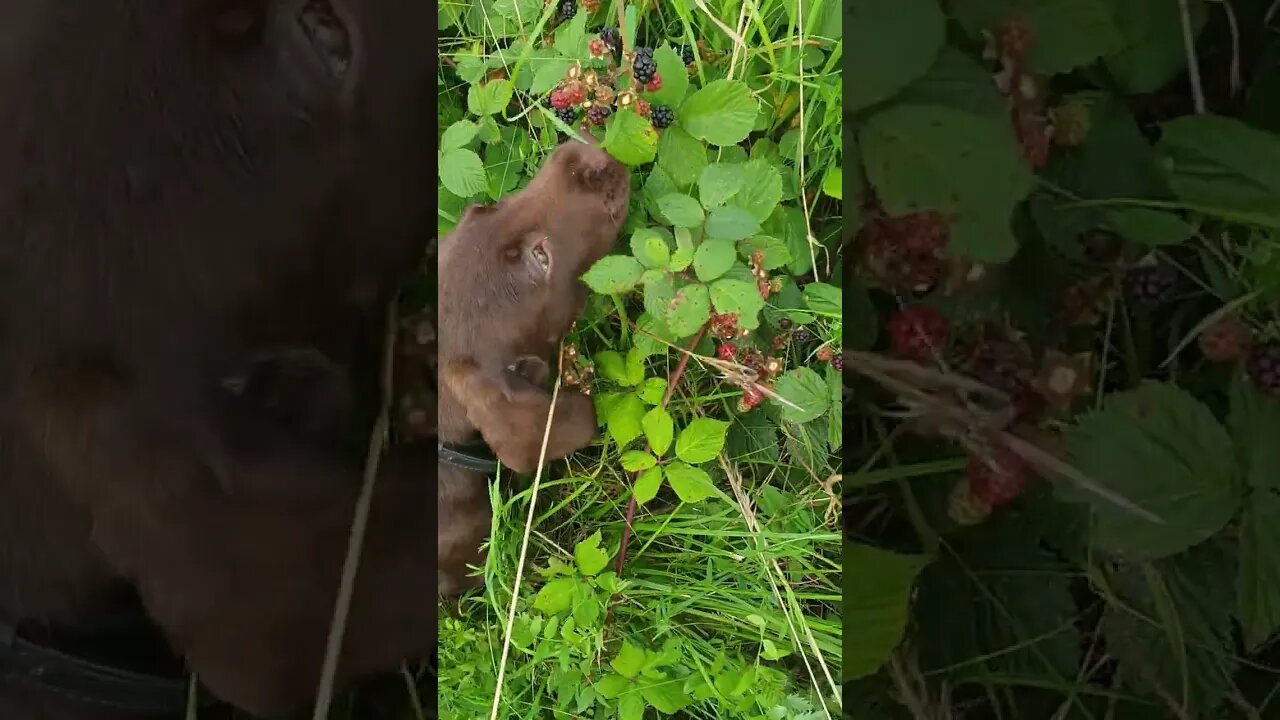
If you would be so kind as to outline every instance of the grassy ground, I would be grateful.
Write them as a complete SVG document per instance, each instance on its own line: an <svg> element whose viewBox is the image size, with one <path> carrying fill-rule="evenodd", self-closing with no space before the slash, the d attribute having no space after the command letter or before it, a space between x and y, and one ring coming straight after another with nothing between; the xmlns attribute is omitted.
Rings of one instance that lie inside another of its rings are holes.
<svg viewBox="0 0 1280 720"><path fill-rule="evenodd" d="M840 47L835 3L598 3L543 6L542 2L478 1L441 6L440 128L442 133L440 227L445 233L467 202L490 202L526 183L545 155L587 116L581 109L555 114L551 94L576 91L576 80L610 113L593 129L633 172L633 205L618 249L586 277L596 292L568 344L573 348L561 392L589 387L602 419L601 441L511 493L492 492L494 525L484 591L464 597L441 623L438 712L442 718L488 718L497 697L499 718L824 718L839 715L840 639L840 534L837 526L840 372L829 358L840 346ZM628 54L638 47L653 49L662 88L638 89ZM600 52L597 30L620 27L624 53ZM664 125L660 106L675 111L674 123Z"/></svg>

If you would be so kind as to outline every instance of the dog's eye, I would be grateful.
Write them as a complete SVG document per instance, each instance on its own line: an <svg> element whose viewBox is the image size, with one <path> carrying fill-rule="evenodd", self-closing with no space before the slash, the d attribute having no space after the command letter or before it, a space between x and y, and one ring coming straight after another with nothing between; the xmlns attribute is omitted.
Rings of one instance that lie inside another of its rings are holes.
<svg viewBox="0 0 1280 720"><path fill-rule="evenodd" d="M532 245L529 252L533 258L539 265L544 272L550 272L551 259L547 245L547 238L545 237Z"/></svg>

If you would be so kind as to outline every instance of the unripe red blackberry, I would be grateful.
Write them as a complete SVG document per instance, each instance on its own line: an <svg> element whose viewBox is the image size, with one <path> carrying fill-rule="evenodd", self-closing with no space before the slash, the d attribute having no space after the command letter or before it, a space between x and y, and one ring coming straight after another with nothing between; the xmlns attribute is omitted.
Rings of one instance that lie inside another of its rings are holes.
<svg viewBox="0 0 1280 720"><path fill-rule="evenodd" d="M1197 340L1200 349L1205 358L1213 362L1229 363L1236 361L1248 355L1252 341L1252 334L1250 328L1234 314L1229 314L1221 318L1201 332Z"/></svg>
<svg viewBox="0 0 1280 720"><path fill-rule="evenodd" d="M718 358L725 361L732 361L736 358L738 350L735 344L726 342L719 345L716 350Z"/></svg>
<svg viewBox="0 0 1280 720"><path fill-rule="evenodd" d="M949 322L935 309L926 305L917 305L898 310L891 315L886 325L892 349L902 356L919 361L931 360L945 348L950 332Z"/></svg>
<svg viewBox="0 0 1280 720"><path fill-rule="evenodd" d="M1007 504L1018 497L1030 483L1031 476L1028 466L1022 458L1004 445L998 445L989 456L969 455L966 466L966 475L973 494L987 504L994 508Z"/></svg>

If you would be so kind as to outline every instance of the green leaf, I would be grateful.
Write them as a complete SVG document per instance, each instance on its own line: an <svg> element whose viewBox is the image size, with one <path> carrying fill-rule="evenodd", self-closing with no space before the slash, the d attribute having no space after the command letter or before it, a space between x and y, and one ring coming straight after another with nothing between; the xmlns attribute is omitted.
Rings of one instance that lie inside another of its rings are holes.
<svg viewBox="0 0 1280 720"><path fill-rule="evenodd" d="M1210 411L1186 392L1171 385L1147 382L1135 390L1111 395L1100 410L1085 414L1066 437L1071 460L1082 473L1164 520L1162 525L1139 517L1094 494L1088 493L1069 483L1054 484L1060 498L1087 501L1094 509L1093 540L1103 549L1139 559L1154 559L1176 554L1212 536L1228 522L1239 503L1234 482L1235 472L1230 438Z"/></svg>
<svg viewBox="0 0 1280 720"><path fill-rule="evenodd" d="M663 317L670 330L681 338L693 335L709 317L710 303L707 286L695 283L680 288L669 303Z"/></svg>
<svg viewBox="0 0 1280 720"><path fill-rule="evenodd" d="M653 405L658 405L661 401L665 393L667 386L667 379L659 377L653 377L644 380L643 384L637 394L648 404ZM629 352L628 359L633 355L646 357L639 348L634 348Z"/></svg>
<svg viewBox="0 0 1280 720"><path fill-rule="evenodd" d="M1125 94L1148 94L1160 90L1186 69L1186 59L1179 5L1158 0L1113 0L1116 24L1124 44L1105 58L1106 68ZM1192 19L1193 35L1198 36L1207 18L1206 8L1202 0L1191 0L1188 4Z"/></svg>
<svg viewBox="0 0 1280 720"><path fill-rule="evenodd" d="M736 257L736 251L734 243L728 240L712 239L706 239L695 251L693 266L697 278L705 283L722 276L734 264Z"/></svg>
<svg viewBox="0 0 1280 720"><path fill-rule="evenodd" d="M849 56L846 62L849 69L845 75L847 112L852 113L890 97L929 69L944 42L945 19L936 0L852 0L844 4L844 28L849 34L844 45ZM883 62L885 57L894 57L894 63Z"/></svg>
<svg viewBox="0 0 1280 720"><path fill-rule="evenodd" d="M610 556L601 548L602 532L597 530L593 535L575 545L574 552L576 565L582 574L589 577L594 576L603 570L608 564Z"/></svg>
<svg viewBox="0 0 1280 720"><path fill-rule="evenodd" d="M678 122L693 136L710 144L723 147L735 145L748 137L753 127L758 111L758 104L746 84L738 81L720 79L711 82L691 95L682 105L678 114Z"/></svg>
<svg viewBox="0 0 1280 720"><path fill-rule="evenodd" d="M596 683L595 688L603 698L612 699L617 698L631 686L631 682L625 677L616 673L611 673L602 678Z"/></svg>
<svg viewBox="0 0 1280 720"><path fill-rule="evenodd" d="M1173 190L1181 198L1204 212L1280 228L1280 137L1251 127L1236 119L1206 115L1177 118L1164 125L1161 140L1157 147Z"/></svg>
<svg viewBox="0 0 1280 720"><path fill-rule="evenodd" d="M738 314L739 326L751 329L758 327L758 316L765 303L756 285L750 282L729 278L722 278L711 284L711 301L717 312Z"/></svg>
<svg viewBox="0 0 1280 720"><path fill-rule="evenodd" d="M758 221L762 223L771 215L781 202L783 191L781 174L775 166L763 159L754 159L738 166L742 179L742 186L733 198L734 205L744 208Z"/></svg>
<svg viewBox="0 0 1280 720"><path fill-rule="evenodd" d="M842 198L843 180L842 169L839 165L829 167L824 176L822 183L822 189L823 193L838 200Z"/></svg>
<svg viewBox="0 0 1280 720"><path fill-rule="evenodd" d="M691 464L697 464L707 462L717 457L723 448L729 424L728 422L707 418L697 418L682 430L676 442L675 453L679 459Z"/></svg>
<svg viewBox="0 0 1280 720"><path fill-rule="evenodd" d="M590 38L586 31L587 13L577 13L573 19L560 25L555 32L554 48L558 52L568 58L578 58L585 57L588 53L588 45Z"/></svg>
<svg viewBox="0 0 1280 720"><path fill-rule="evenodd" d="M697 503L716 495L717 491L708 474L700 468L691 466L679 461L672 461L665 469L667 480L679 498L686 503Z"/></svg>
<svg viewBox="0 0 1280 720"><path fill-rule="evenodd" d="M662 466L654 466L643 471L637 478L634 485L633 494L638 505L642 506L656 497L661 485L664 476Z"/></svg>
<svg viewBox="0 0 1280 720"><path fill-rule="evenodd" d="M470 113L481 116L501 113L510 101L513 93L513 87L509 80L503 79L498 79L484 83L470 86L467 99L468 109Z"/></svg>
<svg viewBox="0 0 1280 720"><path fill-rule="evenodd" d="M653 57L662 80L662 86L658 91L645 94L651 104L677 107L684 98L689 86L689 79L683 61L675 51L665 45L655 50Z"/></svg>
<svg viewBox="0 0 1280 720"><path fill-rule="evenodd" d="M623 453L620 460L623 469L629 472L637 472L651 468L655 466L657 462L653 455L648 452L639 450L631 450Z"/></svg>
<svg viewBox="0 0 1280 720"><path fill-rule="evenodd" d="M983 116L940 106L896 105L869 118L858 138L867 174L887 212L896 215L935 210L954 215L949 249L983 262L997 263L1010 259L1018 247L1010 226L1011 213L1032 187L1033 176L1016 143L1007 119Z"/></svg>
<svg viewBox="0 0 1280 720"><path fill-rule="evenodd" d="M637 230L632 236L630 242L632 253L646 269L665 269L670 259L670 249L666 241L656 230L647 227Z"/></svg>
<svg viewBox="0 0 1280 720"><path fill-rule="evenodd" d="M618 673L627 678L634 678L639 675L644 663L645 655L644 650L634 645L629 641L624 641L623 645L618 654L609 663Z"/></svg>
<svg viewBox="0 0 1280 720"><path fill-rule="evenodd" d="M828 284L820 282L812 282L803 287L803 298L808 307L818 314L837 318L841 316L843 299L840 289Z"/></svg>
<svg viewBox="0 0 1280 720"><path fill-rule="evenodd" d="M1235 443L1241 474L1249 486L1256 489L1280 490L1280 435L1280 403L1258 391L1253 384L1242 379L1238 379L1232 384L1230 413L1228 419L1231 435Z"/></svg>
<svg viewBox="0 0 1280 720"><path fill-rule="evenodd" d="M534 75L529 92L535 95L541 95L550 91L556 87L564 77L572 61L567 58L544 58L531 62L534 66Z"/></svg>
<svg viewBox="0 0 1280 720"><path fill-rule="evenodd" d="M474 151L464 148L456 148L443 152L439 161L439 176L446 189L459 197L470 197L487 189L487 178L483 163Z"/></svg>
<svg viewBox="0 0 1280 720"><path fill-rule="evenodd" d="M1280 496L1270 490L1257 490L1246 503L1240 530L1240 562L1236 582L1238 607L1237 612L1249 652L1257 652L1280 628Z"/></svg>
<svg viewBox="0 0 1280 720"><path fill-rule="evenodd" d="M1108 225L1126 239L1143 246L1154 247L1176 245L1192 237L1196 229L1180 217L1171 213L1136 207L1108 209L1107 214Z"/></svg>
<svg viewBox="0 0 1280 720"><path fill-rule="evenodd" d="M645 705L642 695L638 692L632 691L621 696L619 700L618 709L618 720L643 720Z"/></svg>
<svg viewBox="0 0 1280 720"><path fill-rule="evenodd" d="M609 350L593 354L592 359L600 376L625 386L629 384L623 356L615 351Z"/></svg>
<svg viewBox="0 0 1280 720"><path fill-rule="evenodd" d="M744 164L719 162L708 165L703 169L699 178L698 184L702 206L708 209L723 205L743 188L745 179L742 171Z"/></svg>
<svg viewBox="0 0 1280 720"><path fill-rule="evenodd" d="M708 238L738 241L752 236L760 232L760 224L750 212L739 207L727 206L710 209L706 224L706 233Z"/></svg>
<svg viewBox="0 0 1280 720"><path fill-rule="evenodd" d="M1112 6L1114 0L1037 0L1026 17L1034 35L1028 55L1028 64L1037 74L1050 75L1065 73L1092 62L1103 55L1120 49L1124 42L1117 27Z"/></svg>
<svg viewBox="0 0 1280 720"><path fill-rule="evenodd" d="M826 385L821 376L809 367L799 367L785 373L776 381L774 389L778 396L790 403L790 405L773 399L781 408L782 416L787 422L798 423L808 422L824 415L828 409L828 395Z"/></svg>
<svg viewBox="0 0 1280 720"><path fill-rule="evenodd" d="M609 118L606 125L606 135L600 146L621 163L630 167L640 166L654 161L658 150L658 134L651 122L631 111L615 112Z"/></svg>
<svg viewBox="0 0 1280 720"><path fill-rule="evenodd" d="M640 693L650 706L665 714L673 714L681 711L691 702L691 698L681 690L685 681L682 677L677 679L659 680L649 683L642 683L638 685Z"/></svg>
<svg viewBox="0 0 1280 720"><path fill-rule="evenodd" d="M608 431L620 448L625 446L642 433L641 420L645 413L645 407L642 401L633 394L626 394L619 398L610 410L608 420Z"/></svg>
<svg viewBox="0 0 1280 720"><path fill-rule="evenodd" d="M704 145L678 125L666 129L660 134L657 164L668 173L677 186L684 188L691 186L697 181L702 169L707 163L707 153Z"/></svg>
<svg viewBox="0 0 1280 720"><path fill-rule="evenodd" d="M842 618L844 626L842 664L844 681L853 680L876 672L901 640L905 629L912 586L917 575L927 562L925 558L892 553L862 544L845 543L843 557L843 596L844 610Z"/></svg>
<svg viewBox="0 0 1280 720"><path fill-rule="evenodd" d="M442 135L439 144L441 152L462 148L472 141L478 132L478 125L466 119L455 122L449 126Z"/></svg>
<svg viewBox="0 0 1280 720"><path fill-rule="evenodd" d="M775 270L786 266L791 261L791 253L787 244L776 238L765 235L758 235L744 240L739 243L739 252L744 259L750 259L756 250L764 252L762 267L766 270Z"/></svg>
<svg viewBox="0 0 1280 720"><path fill-rule="evenodd" d="M648 411L642 419L642 427L651 449L658 456L664 455L671 446L674 432L674 423L669 413L662 406L657 406Z"/></svg>
<svg viewBox="0 0 1280 720"><path fill-rule="evenodd" d="M697 200L688 195L680 193L675 193L664 196L658 200L659 209L669 222L676 227L696 227L701 225L704 220L703 210Z"/></svg>
<svg viewBox="0 0 1280 720"><path fill-rule="evenodd" d="M670 273L654 270L643 272L644 298L644 308L653 317L655 326L661 326L668 330L672 330L666 324L666 318L670 304L675 296L674 282Z"/></svg>
<svg viewBox="0 0 1280 720"><path fill-rule="evenodd" d="M1235 605L1234 590L1235 559L1220 542L1212 541L1201 544L1184 553L1155 563L1131 565L1109 579L1117 601L1106 603L1100 629L1109 651L1118 661L1119 677L1126 679L1122 686L1145 697L1163 697L1178 705L1170 715L1188 718L1217 717L1215 710L1222 704L1236 666L1231 613Z"/></svg>
<svg viewBox="0 0 1280 720"><path fill-rule="evenodd" d="M636 286L645 269L635 257L616 255L611 255L603 258L597 262L583 275L582 280L594 291L601 294L618 294L628 292Z"/></svg>
<svg viewBox="0 0 1280 720"><path fill-rule="evenodd" d="M577 581L574 577L561 577L550 581L540 589L534 600L534 608L548 615L555 615L570 609L575 592Z"/></svg>

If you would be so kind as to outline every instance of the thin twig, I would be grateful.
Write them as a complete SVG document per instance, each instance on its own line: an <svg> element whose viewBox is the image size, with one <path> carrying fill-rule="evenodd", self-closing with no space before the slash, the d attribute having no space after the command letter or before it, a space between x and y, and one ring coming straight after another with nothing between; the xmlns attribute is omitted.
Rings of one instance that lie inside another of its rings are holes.
<svg viewBox="0 0 1280 720"><path fill-rule="evenodd" d="M388 434L394 364L394 351L398 325L397 318L397 296L388 303L380 383L381 398L378 416L371 434L364 469L361 490L356 503L332 621L330 626L312 720L327 720L331 703L336 673L369 516L379 463Z"/></svg>
<svg viewBox="0 0 1280 720"><path fill-rule="evenodd" d="M1196 114L1206 114L1206 104L1195 46L1195 42L1188 0L1178 0L1181 20L1183 40L1195 110Z"/></svg>

